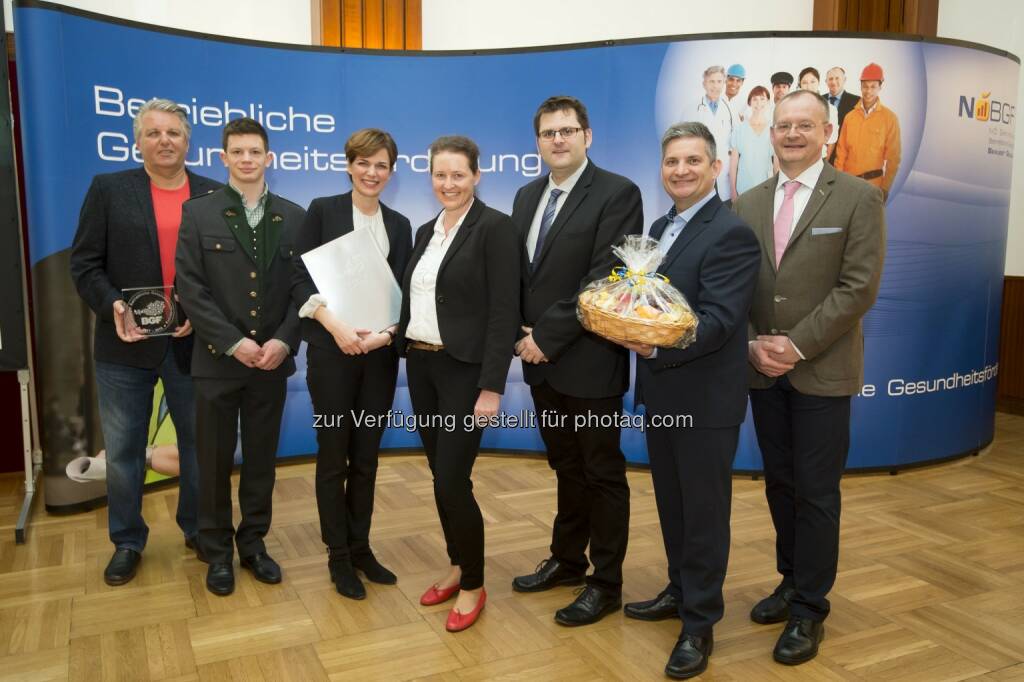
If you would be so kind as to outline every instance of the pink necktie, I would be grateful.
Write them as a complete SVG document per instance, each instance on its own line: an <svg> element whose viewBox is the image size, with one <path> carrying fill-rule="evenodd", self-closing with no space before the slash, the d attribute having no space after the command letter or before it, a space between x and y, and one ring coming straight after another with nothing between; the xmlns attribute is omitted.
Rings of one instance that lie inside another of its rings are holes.
<svg viewBox="0 0 1024 682"><path fill-rule="evenodd" d="M788 243L792 231L794 211L794 195L802 184L794 179L784 183L783 187L785 192L783 201L774 222L774 246L777 269Z"/></svg>

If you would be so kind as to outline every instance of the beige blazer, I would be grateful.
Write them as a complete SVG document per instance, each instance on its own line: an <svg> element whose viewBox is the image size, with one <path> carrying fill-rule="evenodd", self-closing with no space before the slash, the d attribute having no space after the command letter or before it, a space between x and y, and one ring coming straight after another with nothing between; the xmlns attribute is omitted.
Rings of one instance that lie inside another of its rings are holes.
<svg viewBox="0 0 1024 682"><path fill-rule="evenodd" d="M773 213L778 174L735 199L732 209L751 225L762 247L762 261L750 316L749 334L751 340L760 334L782 334L788 336L807 360L799 362L787 376L794 387L804 394L824 396L855 395L863 384L863 339L861 319L875 301L878 292L886 242L886 230L881 190L826 163L805 209L793 231L779 268L774 263ZM751 387L768 388L775 380L751 369Z"/></svg>

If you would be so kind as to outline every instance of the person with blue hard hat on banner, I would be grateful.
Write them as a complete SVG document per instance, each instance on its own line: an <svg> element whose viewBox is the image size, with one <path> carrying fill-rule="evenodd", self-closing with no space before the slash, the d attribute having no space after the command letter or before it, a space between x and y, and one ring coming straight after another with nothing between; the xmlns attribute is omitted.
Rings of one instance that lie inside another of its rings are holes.
<svg viewBox="0 0 1024 682"><path fill-rule="evenodd" d="M71 252L70 271L78 292L96 315L93 349L100 418L105 446L109 536L116 549L103 574L107 585L121 585L133 579L148 538L148 528L142 516L142 499L154 387L161 380L175 431L180 460L179 491L176 519L189 548L196 549L198 486L195 441L195 406L189 368L193 342L192 327L186 319L168 336L145 336L134 326L125 301L125 289L162 289L175 285L175 257L183 201L219 189L220 184L184 168L191 130L186 111L171 100L154 98L144 103L133 120L134 138L143 159L143 167L95 176L83 203Z"/></svg>
<svg viewBox="0 0 1024 682"><path fill-rule="evenodd" d="M732 115L732 127L734 131L745 118L748 107L741 95L742 90L746 77L746 68L741 64L736 63L729 66L726 72L725 99L730 108Z"/></svg>
<svg viewBox="0 0 1024 682"><path fill-rule="evenodd" d="M176 262L181 302L195 324L197 338L191 366L196 388L196 423L199 472L199 544L208 565L206 588L217 596L234 592L233 545L237 545L241 565L260 582L277 585L282 579L280 567L267 553L264 538L270 530L277 450L289 376L295 372L294 355L301 341L299 319L291 295L295 253L294 237L306 212L295 204L269 191L264 174L272 160L265 128L252 118L237 118L223 127L221 159L230 174L227 187L184 204ZM242 454L238 495L241 519L236 531L232 517L231 476L240 425Z"/></svg>
<svg viewBox="0 0 1024 682"><path fill-rule="evenodd" d="M776 534L776 567L782 579L772 594L754 605L749 617L758 624L786 623L772 653L777 662L794 666L816 657L830 607L827 597L835 582L839 552L840 482L849 451L851 398L861 390L864 372L862 319L878 295L885 248L886 229L882 193L863 180L838 171L822 160L821 149L831 132L827 104L818 93L800 89L783 98L775 108L772 136L780 173L736 198L734 210L753 227L762 247L762 261L749 324L750 399L757 439L763 459L767 499Z"/></svg>

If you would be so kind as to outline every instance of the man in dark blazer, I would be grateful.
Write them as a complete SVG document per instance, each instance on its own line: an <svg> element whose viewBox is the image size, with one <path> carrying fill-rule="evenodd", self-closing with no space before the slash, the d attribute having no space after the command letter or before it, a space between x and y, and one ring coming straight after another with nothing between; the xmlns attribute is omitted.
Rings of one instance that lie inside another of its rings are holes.
<svg viewBox="0 0 1024 682"><path fill-rule="evenodd" d="M752 367L750 396L757 438L763 456L767 498L776 532L777 568L783 579L774 592L754 606L749 616L757 623L788 622L774 648L775 661L792 665L811 660L817 653L830 607L827 595L835 581L839 550L840 480L848 453L851 397L860 391L863 381L863 339L861 319L875 301L878 292L885 247L885 221L881 190L862 180L836 170L820 159L820 147L831 131L826 108L819 97L802 90L787 96L776 109L771 137L781 172L743 194L734 204L734 210L752 226L762 246L762 262L750 318L748 357Z"/></svg>
<svg viewBox="0 0 1024 682"><path fill-rule="evenodd" d="M760 247L751 229L721 202L714 189L722 161L717 160L714 135L700 122L683 122L670 127L662 139L662 182L675 205L652 225L649 236L659 240L664 258L657 271L685 296L698 318L695 341L685 348L656 348L640 344L623 344L637 353L637 400L646 405L648 455L668 562L669 584L655 599L625 605L625 615L644 620L682 617L683 628L666 667L666 675L682 680L705 671L713 644L713 627L725 613L722 590L729 553L732 464L747 404L747 321L760 262Z"/></svg>
<svg viewBox="0 0 1024 682"><path fill-rule="evenodd" d="M143 159L143 167L95 176L83 203L70 257L70 272L79 293L95 314L94 351L96 379L107 466L108 529L115 551L103 575L108 585L122 585L133 578L148 536L148 528L141 514L148 438L155 384L160 379L176 434L180 469L176 519L190 548L195 548L197 486L193 384L188 374L193 338L190 322L183 319L170 336L144 336L133 326L126 307L124 289L171 286L174 282L174 256L183 200L206 194L221 186L217 182L187 171L184 165L191 129L184 109L164 98L146 101L134 119L134 137Z"/></svg>
<svg viewBox="0 0 1024 682"><path fill-rule="evenodd" d="M522 304L523 336L517 344L526 382L530 385L550 466L556 471L558 505L549 557L531 574L514 578L513 587L519 592L534 592L583 581L588 567L585 551L589 543L594 570L576 601L556 613L556 622L571 626L595 622L621 605L622 566L628 538L629 494L618 427L574 429L575 417L621 415L629 378L629 355L625 349L584 330L576 317L577 295L589 282L606 277L617 261L610 249L627 234L640 234L643 226L641 195L634 182L599 168L586 157L593 136L584 104L573 97L557 96L542 102L533 119L538 148L551 173L521 188L515 197L512 216L525 251L522 272ZM546 421L544 416L556 414L565 421Z"/></svg>
<svg viewBox="0 0 1024 682"><path fill-rule="evenodd" d="M238 548L241 564L260 581L273 584L281 581L280 567L267 555L263 539L270 527L277 446L286 393L286 378L295 372L294 354L300 342L299 318L290 296L293 271L294 235L305 217L302 208L270 192L263 178L270 159L265 128L250 118L229 121L223 130L222 159L229 171L229 185L213 194L185 203L177 259L178 279L182 303L194 324L198 340L194 348L192 369L196 390L199 479L199 543L209 567L205 584L216 595L230 594L234 588L232 537ZM231 474L240 418L243 459L238 493L242 519L236 531L232 523Z"/></svg>
<svg viewBox="0 0 1024 682"><path fill-rule="evenodd" d="M840 66L830 68L826 75L827 92L823 95L826 101L836 107L838 116L838 126L835 136L837 140L846 115L852 111L861 98L845 90L846 76L845 70ZM834 163L836 151L833 145L833 151L829 158L829 163Z"/></svg>

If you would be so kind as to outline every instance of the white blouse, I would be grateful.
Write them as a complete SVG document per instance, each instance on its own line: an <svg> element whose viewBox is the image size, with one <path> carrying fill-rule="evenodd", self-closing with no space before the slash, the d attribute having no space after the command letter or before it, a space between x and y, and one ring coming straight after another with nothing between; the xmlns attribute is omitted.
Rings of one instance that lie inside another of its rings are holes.
<svg viewBox="0 0 1024 682"><path fill-rule="evenodd" d="M432 235L424 252L411 275L410 284L410 319L406 333L406 338L436 345L444 344L439 329L436 307L436 288L437 276L442 262L469 211L468 206L466 211L446 235L443 222L445 213L442 211L435 222Z"/></svg>

